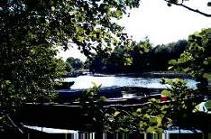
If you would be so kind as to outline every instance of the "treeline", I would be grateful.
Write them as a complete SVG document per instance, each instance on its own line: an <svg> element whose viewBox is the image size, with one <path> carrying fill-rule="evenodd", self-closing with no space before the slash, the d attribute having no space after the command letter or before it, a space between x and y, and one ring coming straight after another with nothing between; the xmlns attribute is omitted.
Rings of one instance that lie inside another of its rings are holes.
<svg viewBox="0 0 211 139"><path fill-rule="evenodd" d="M89 58L85 63L86 67L92 72L103 73L123 73L136 72L136 73L148 71L163 71L168 70L169 64L169 60L179 58L180 54L184 52L188 45L188 41L184 40L180 40L176 42L167 44L157 45L156 47L152 47L152 45L148 39L144 40L137 43L135 42L130 42L125 45L116 46L113 50L101 51Z"/></svg>
<svg viewBox="0 0 211 139"><path fill-rule="evenodd" d="M122 39L121 43L114 44L115 47L108 46L104 48L102 47L96 47L95 52L90 55L85 63L82 62L78 59L69 58L66 62L67 68L69 72L77 70L86 69L94 73L109 73L113 74L118 73L139 73L151 71L176 71L185 73L194 77L201 78L203 74L210 71L210 65L211 58L210 51L211 47L209 35L211 31L210 27L207 29L203 29L199 32L189 35L188 40L182 40L164 45L164 44L153 47L149 40L147 37L144 41L136 42L129 39L128 38Z"/></svg>

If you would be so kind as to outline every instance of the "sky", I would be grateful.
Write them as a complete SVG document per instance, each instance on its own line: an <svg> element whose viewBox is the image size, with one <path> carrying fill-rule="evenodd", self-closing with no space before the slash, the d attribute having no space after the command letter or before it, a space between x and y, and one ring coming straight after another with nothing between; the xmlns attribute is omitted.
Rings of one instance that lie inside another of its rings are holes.
<svg viewBox="0 0 211 139"><path fill-rule="evenodd" d="M118 23L125 27L125 31L137 41L142 40L147 36L150 40L154 47L159 44L166 44L171 42L175 42L181 39L187 39L189 35L197 31L199 31L203 28L207 28L211 27L211 17L206 17L197 13L192 12L184 8L177 6L173 5L169 7L164 0L141 0L139 8L133 9L130 12L130 17L125 17ZM211 0L191 0L185 4L194 8L211 14L211 7L207 7L207 1L211 2ZM64 60L69 57L81 58L84 62L86 58L75 48L71 48L65 52L61 51L58 56L63 58Z"/></svg>

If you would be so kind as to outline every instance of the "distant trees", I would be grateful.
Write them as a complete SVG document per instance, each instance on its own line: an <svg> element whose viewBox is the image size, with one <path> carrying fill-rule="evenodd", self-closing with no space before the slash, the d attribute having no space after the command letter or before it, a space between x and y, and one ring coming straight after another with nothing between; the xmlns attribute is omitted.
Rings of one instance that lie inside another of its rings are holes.
<svg viewBox="0 0 211 139"><path fill-rule="evenodd" d="M127 43L124 44L119 46L116 46L113 50L107 51L102 52L95 55L90 59L89 60L89 67L91 71L96 72L118 73L136 72L153 71L167 71L169 66L169 60L179 57L181 53L185 50L188 44L186 40L180 40L175 43L171 43L164 45L159 45L155 47L152 47L152 45L149 40L150 39L146 39L146 40L138 42L138 43L131 40L127 40Z"/></svg>
<svg viewBox="0 0 211 139"><path fill-rule="evenodd" d="M128 73L126 72L131 72L135 66L142 66L142 64L138 65L133 65L138 63L145 59L140 59L137 62L136 58L138 57L141 58L142 55L145 55L145 52L149 51L149 50L151 47L151 45L148 39L144 40L146 41L141 41L138 43L129 39L125 39L120 45L115 46L113 50L111 49L98 53L91 58L89 64L90 62L89 67L91 71L96 72L118 73L122 73L123 72Z"/></svg>
<svg viewBox="0 0 211 139"><path fill-rule="evenodd" d="M84 64L81 60L77 58L70 57L68 58L67 59L65 63L66 63L66 71L69 72L82 69L84 68Z"/></svg>
<svg viewBox="0 0 211 139"><path fill-rule="evenodd" d="M169 64L168 65L169 60L174 59L179 57L181 53L183 53L186 48L188 44L189 43L185 40L180 40L174 43L170 43L165 45L158 45L150 50L149 57L148 57L150 65L150 69L152 70L159 71L166 71L168 70Z"/></svg>

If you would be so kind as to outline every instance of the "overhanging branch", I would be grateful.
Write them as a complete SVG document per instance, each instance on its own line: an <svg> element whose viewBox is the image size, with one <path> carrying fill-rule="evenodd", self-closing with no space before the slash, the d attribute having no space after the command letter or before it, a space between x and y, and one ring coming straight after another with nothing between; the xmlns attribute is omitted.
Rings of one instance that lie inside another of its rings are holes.
<svg viewBox="0 0 211 139"><path fill-rule="evenodd" d="M199 11L201 10L195 9L193 8L183 4L183 0L181 3L173 2L170 0L163 0L165 1L170 4L171 4L175 5L180 6L187 9L191 11L202 15L207 17L211 17L211 14L205 12Z"/></svg>

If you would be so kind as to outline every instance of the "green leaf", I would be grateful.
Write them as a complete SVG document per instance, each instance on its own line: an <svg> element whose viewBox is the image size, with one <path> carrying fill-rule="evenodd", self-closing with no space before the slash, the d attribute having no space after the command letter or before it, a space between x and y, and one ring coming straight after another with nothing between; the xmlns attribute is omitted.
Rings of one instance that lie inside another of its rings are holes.
<svg viewBox="0 0 211 139"><path fill-rule="evenodd" d="M162 96L171 97L171 92L168 90L163 90L161 93Z"/></svg>

